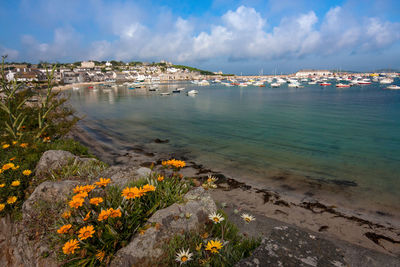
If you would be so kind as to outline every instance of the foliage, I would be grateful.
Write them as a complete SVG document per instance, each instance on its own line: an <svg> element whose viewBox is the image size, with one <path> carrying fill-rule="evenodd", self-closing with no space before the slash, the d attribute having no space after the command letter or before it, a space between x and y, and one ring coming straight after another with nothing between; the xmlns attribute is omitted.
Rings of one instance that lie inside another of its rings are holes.
<svg viewBox="0 0 400 267"><path fill-rule="evenodd" d="M146 221L155 212L181 200L189 188L189 183L175 174L161 179L156 173L152 173L147 178L132 183L122 190L117 187L107 185L110 179L102 179L94 184L96 189L89 185L74 188L74 194L69 202L69 206L57 224L57 231L54 235L55 248L64 265L73 266L90 266L107 265L116 251L126 245L135 233L148 228Z"/></svg>
<svg viewBox="0 0 400 267"><path fill-rule="evenodd" d="M193 72L198 72L202 75L216 75L213 72L202 70L192 67L181 65L173 65L172 67L180 69L184 69L184 70L186 69Z"/></svg>
<svg viewBox="0 0 400 267"><path fill-rule="evenodd" d="M87 148L83 146L79 143L70 139L58 139L51 142L23 143L16 141L8 143L1 143L0 164L0 216L10 213L18 212L24 201L30 194L34 187L43 181L37 179L32 173L28 175L23 174L24 169L32 171L35 167L41 156L46 150L65 150L79 156L92 157L89 153ZM7 203L7 199L14 196L18 199L13 203ZM16 183L12 184L15 180L21 182L16 187Z"/></svg>
<svg viewBox="0 0 400 267"><path fill-rule="evenodd" d="M239 233L237 226L230 222L221 210L217 215L223 218L220 222L216 223L210 219L210 222L206 224L202 232L186 233L183 235L176 235L172 241L165 248L167 255L163 264L169 266L179 266L180 263L177 257L178 252L183 249L191 253L190 257L185 259L189 260L185 262L187 266L232 266L241 259L250 256L251 252L260 245L260 238L246 237ZM214 242L220 243L222 247L218 249L210 250L211 245Z"/></svg>

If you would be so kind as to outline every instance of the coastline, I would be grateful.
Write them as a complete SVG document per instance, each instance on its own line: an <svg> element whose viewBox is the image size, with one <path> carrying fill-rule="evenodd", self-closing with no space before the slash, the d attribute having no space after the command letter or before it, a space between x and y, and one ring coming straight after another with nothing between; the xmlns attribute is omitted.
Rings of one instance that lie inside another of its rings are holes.
<svg viewBox="0 0 400 267"><path fill-rule="evenodd" d="M57 90L62 91L72 89L73 87L86 86L101 84L105 84L109 82L86 82L84 83L77 83L62 85L57 86L53 87L53 90Z"/></svg>
<svg viewBox="0 0 400 267"><path fill-rule="evenodd" d="M400 256L400 222L384 212L376 216L358 211L334 206L322 201L314 196L297 196L283 193L273 189L267 189L230 178L220 172L212 170L180 155L172 153L168 154L150 151L146 151L143 144L118 143L117 145L111 140L95 138L82 124L69 136L89 147L92 153L107 163L114 165L134 165L140 167L149 167L152 163L159 166L162 160L173 156L187 161L188 166L181 171L184 176L194 177L200 181L204 180L209 174L218 177L218 189L211 192L214 199L220 203L226 203L228 208L233 208L262 216L302 228L320 234L329 239L338 240L391 255ZM155 143L163 144L163 140L155 139Z"/></svg>

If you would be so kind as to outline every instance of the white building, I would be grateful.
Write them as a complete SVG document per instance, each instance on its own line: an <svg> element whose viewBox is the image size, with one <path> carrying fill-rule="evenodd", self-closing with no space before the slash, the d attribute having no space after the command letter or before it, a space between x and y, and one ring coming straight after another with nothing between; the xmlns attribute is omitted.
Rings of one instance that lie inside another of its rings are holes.
<svg viewBox="0 0 400 267"><path fill-rule="evenodd" d="M81 62L81 68L90 68L90 69L95 67L95 63L91 61L85 61Z"/></svg>
<svg viewBox="0 0 400 267"><path fill-rule="evenodd" d="M328 70L300 70L296 73L296 77L300 77L317 76L328 76L332 75L332 72Z"/></svg>

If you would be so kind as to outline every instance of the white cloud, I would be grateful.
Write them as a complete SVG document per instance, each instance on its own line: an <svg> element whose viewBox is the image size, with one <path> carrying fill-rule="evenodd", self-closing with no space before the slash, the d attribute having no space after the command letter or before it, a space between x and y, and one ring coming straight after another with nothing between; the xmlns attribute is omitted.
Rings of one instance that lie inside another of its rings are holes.
<svg viewBox="0 0 400 267"><path fill-rule="evenodd" d="M71 58L78 59L94 59L99 60L113 58L119 60L144 60L148 61L166 59L175 62L190 62L212 60L216 58L223 58L231 60L253 59L258 60L295 59L310 55L315 56L321 56L351 53L355 51L380 51L400 41L400 23L396 22L383 21L377 18L358 18L352 15L351 10L346 10L342 7L333 7L319 20L315 12L311 11L293 16L282 18L279 24L273 27L267 23L268 19L255 9L251 7L241 6L234 10L229 10L219 17L209 22L208 28L200 31L196 28L197 24L197 18L173 18L171 11L156 10L160 14L156 14L130 2L121 3L107 2L99 0L92 0L95 16L95 20L104 33L113 37L95 41L86 47L82 47L81 34L71 27L57 28L54 32L54 38L52 42L42 43L29 35L22 36L22 42L29 59L48 60ZM152 13L152 17L146 15Z"/></svg>

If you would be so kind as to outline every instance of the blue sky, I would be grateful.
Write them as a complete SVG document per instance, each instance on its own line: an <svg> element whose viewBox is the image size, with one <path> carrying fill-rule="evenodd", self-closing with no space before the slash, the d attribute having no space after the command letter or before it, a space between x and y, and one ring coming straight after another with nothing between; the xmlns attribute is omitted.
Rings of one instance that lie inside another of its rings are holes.
<svg viewBox="0 0 400 267"><path fill-rule="evenodd" d="M150 62L154 61L167 60L177 64L185 64L215 71L221 70L226 73L254 73L293 72L301 68L320 68L354 70L371 70L379 68L400 68L400 1L391 0L332 0L328 1L286 0L269 1L253 0L241 1L219 0L180 1L176 0L141 1L103 0L24 0L16 1L0 0L0 54L9 54L9 60L36 62L43 60L48 61L71 62L81 60L108 60L113 59L126 61L137 60Z"/></svg>

